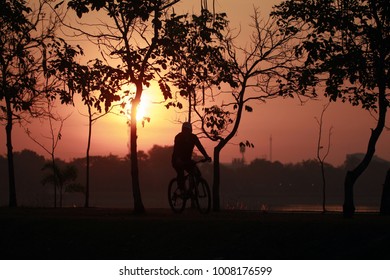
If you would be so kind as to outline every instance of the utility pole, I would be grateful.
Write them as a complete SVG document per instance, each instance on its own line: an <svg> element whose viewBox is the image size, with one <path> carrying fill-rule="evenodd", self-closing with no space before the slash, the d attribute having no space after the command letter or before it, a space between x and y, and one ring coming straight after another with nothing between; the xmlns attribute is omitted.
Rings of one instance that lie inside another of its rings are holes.
<svg viewBox="0 0 390 280"><path fill-rule="evenodd" d="M269 148L270 148L269 155L269 159L271 163L272 161L272 135L270 135L270 136L269 142L270 141L269 145L270 143Z"/></svg>

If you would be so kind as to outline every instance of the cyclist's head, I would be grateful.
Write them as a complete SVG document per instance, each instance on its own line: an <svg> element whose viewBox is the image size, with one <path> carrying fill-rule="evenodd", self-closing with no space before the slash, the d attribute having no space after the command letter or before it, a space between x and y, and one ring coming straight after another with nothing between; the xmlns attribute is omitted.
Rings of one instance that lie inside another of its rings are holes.
<svg viewBox="0 0 390 280"><path fill-rule="evenodd" d="M182 125L182 131L187 131L192 132L192 126L190 122L184 122Z"/></svg>

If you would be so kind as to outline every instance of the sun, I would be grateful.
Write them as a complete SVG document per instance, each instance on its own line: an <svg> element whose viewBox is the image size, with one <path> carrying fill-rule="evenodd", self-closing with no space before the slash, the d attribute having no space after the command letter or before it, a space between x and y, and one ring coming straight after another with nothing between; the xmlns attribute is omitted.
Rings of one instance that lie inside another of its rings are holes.
<svg viewBox="0 0 390 280"><path fill-rule="evenodd" d="M142 95L139 103L137 107L136 122L141 122L145 121L145 119L150 117L149 112L150 108L149 108L151 103L150 98L148 94L149 93L145 91ZM132 99L128 97L127 97L127 102L121 104L125 105L121 108L121 113L123 113L130 122L131 118ZM130 89L125 91L128 92L133 92L129 86Z"/></svg>
<svg viewBox="0 0 390 280"><path fill-rule="evenodd" d="M143 93L139 105L138 103L136 118L137 122L141 122L145 121L145 119L150 117L149 113L150 102L149 97L147 94ZM131 109L131 106L130 107Z"/></svg>
<svg viewBox="0 0 390 280"><path fill-rule="evenodd" d="M137 121L143 121L147 116L147 106L145 100L140 99L142 100L141 101L138 106L137 111L136 117Z"/></svg>
<svg viewBox="0 0 390 280"><path fill-rule="evenodd" d="M143 121L150 116L148 116L148 111L146 102L141 100L137 108L137 112L136 117L137 122ZM127 103L123 111L128 120L132 119L131 118L131 103Z"/></svg>

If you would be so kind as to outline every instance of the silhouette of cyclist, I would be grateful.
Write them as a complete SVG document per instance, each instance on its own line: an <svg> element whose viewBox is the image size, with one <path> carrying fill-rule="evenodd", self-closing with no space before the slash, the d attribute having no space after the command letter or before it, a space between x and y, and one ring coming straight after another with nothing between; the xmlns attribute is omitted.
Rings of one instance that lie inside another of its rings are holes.
<svg viewBox="0 0 390 280"><path fill-rule="evenodd" d="M211 162L211 156L210 158L196 135L192 133L192 126L190 122L184 122L182 125L182 131L176 135L174 142L174 147L172 157L172 167L176 170L177 174L178 186L184 191L184 184L185 178L184 171L191 172L196 168L195 162L192 159L193 150L195 146L202 154L207 161Z"/></svg>

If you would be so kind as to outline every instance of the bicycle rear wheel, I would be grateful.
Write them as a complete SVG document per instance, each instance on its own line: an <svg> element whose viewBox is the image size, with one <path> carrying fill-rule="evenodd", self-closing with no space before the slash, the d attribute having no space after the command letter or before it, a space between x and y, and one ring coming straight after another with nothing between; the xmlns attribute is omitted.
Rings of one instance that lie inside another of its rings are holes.
<svg viewBox="0 0 390 280"><path fill-rule="evenodd" d="M210 211L211 205L211 199L210 190L208 184L206 180L202 178L200 178L198 183L195 188L196 201L197 205L198 208L201 213L207 213Z"/></svg>
<svg viewBox="0 0 390 280"><path fill-rule="evenodd" d="M186 198L182 191L182 190L179 189L177 178L175 178L170 181L168 188L168 198L169 204L172 210L177 213L181 213L184 209L186 204Z"/></svg>

